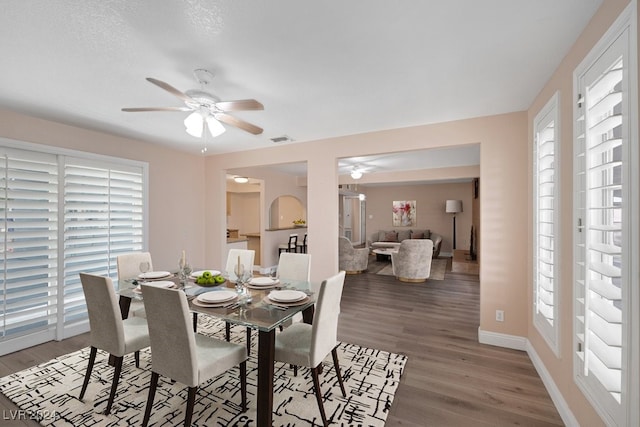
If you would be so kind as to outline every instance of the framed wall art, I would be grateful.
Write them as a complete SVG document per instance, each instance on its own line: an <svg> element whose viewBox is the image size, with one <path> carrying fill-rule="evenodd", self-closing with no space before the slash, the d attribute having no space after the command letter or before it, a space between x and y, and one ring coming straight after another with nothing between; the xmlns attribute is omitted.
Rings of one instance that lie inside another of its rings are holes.
<svg viewBox="0 0 640 427"><path fill-rule="evenodd" d="M392 211L393 219L393 226L412 226L416 225L416 200L410 201L393 201Z"/></svg>

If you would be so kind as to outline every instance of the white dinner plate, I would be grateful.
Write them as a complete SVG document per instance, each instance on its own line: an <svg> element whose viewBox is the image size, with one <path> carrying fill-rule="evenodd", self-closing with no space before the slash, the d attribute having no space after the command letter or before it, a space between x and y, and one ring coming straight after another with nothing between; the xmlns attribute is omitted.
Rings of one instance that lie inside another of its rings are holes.
<svg viewBox="0 0 640 427"><path fill-rule="evenodd" d="M280 280L269 277L255 277L250 280L249 284L258 287L263 286L267 287L269 286L273 286L279 283L279 281Z"/></svg>
<svg viewBox="0 0 640 427"><path fill-rule="evenodd" d="M205 271L209 271L210 272L212 276L220 275L221 273L220 271L212 269L208 269L210 270L201 270L193 272L190 275L191 278L197 278L201 276Z"/></svg>
<svg viewBox="0 0 640 427"><path fill-rule="evenodd" d="M212 291L200 294L197 298L199 301L207 303L220 303L230 301L238 296L236 292L227 290L221 290L219 291Z"/></svg>
<svg viewBox="0 0 640 427"><path fill-rule="evenodd" d="M304 292L295 290L280 290L276 291L269 292L269 299L278 302L284 302L284 303L300 301L306 298L308 296Z"/></svg>
<svg viewBox="0 0 640 427"><path fill-rule="evenodd" d="M148 286L158 287L169 288L175 287L177 285L172 281L164 281L160 280L160 281L147 282L143 283Z"/></svg>
<svg viewBox="0 0 640 427"><path fill-rule="evenodd" d="M236 303L235 300L228 301L220 303L211 303L199 301L197 298L192 300L192 304L193 304L200 307L211 308L221 308L232 307Z"/></svg>
<svg viewBox="0 0 640 427"><path fill-rule="evenodd" d="M138 275L139 280L140 279L158 279L167 277L171 275L171 273L167 271L152 271L150 272L142 273Z"/></svg>
<svg viewBox="0 0 640 427"><path fill-rule="evenodd" d="M159 281L144 282L144 285L155 287L169 288L173 288L177 286L175 283L171 281L167 281L157 280ZM141 293L141 289L140 286L136 286L138 287L134 288L134 292Z"/></svg>

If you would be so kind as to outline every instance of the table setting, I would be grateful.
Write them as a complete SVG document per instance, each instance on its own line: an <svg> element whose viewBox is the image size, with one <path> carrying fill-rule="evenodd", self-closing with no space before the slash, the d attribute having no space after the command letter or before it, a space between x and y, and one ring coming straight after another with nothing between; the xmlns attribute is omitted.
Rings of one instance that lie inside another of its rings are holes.
<svg viewBox="0 0 640 427"><path fill-rule="evenodd" d="M310 301L310 297L306 292L292 289L284 289L282 290L273 290L263 297L263 302L272 306L285 309L306 304Z"/></svg>

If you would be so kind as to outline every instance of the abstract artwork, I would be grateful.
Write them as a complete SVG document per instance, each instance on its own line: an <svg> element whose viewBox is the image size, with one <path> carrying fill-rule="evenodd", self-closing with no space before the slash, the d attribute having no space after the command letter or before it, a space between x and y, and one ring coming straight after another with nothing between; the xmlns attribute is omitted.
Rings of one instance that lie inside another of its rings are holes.
<svg viewBox="0 0 640 427"><path fill-rule="evenodd" d="M415 200L411 201L393 201L393 226L412 226L416 225L416 201Z"/></svg>

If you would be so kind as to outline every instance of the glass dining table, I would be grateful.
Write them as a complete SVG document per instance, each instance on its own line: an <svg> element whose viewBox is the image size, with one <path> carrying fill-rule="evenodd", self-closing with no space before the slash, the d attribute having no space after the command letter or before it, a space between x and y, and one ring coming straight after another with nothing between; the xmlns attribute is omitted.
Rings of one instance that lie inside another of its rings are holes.
<svg viewBox="0 0 640 427"><path fill-rule="evenodd" d="M250 301L243 305L226 308L212 308L194 304L194 299L201 293L217 290L235 288L234 284L229 282L213 287L204 287L197 285L191 281L183 289L188 298L191 311L196 314L209 315L224 321L228 324L235 324L244 326L258 331L258 350L257 354L258 368L257 391L257 426L272 426L275 343L276 330L298 313L302 313L303 321L307 323L312 323L316 296L313 292L314 287L311 282L303 281L292 281L284 280L274 289L284 289L299 290L305 292L308 297L299 305L284 307L272 303L265 298L273 288L265 289L249 288ZM142 295L136 291L137 282L129 280L119 285L119 301L122 317L127 318L132 300L142 300ZM177 277L169 278L180 287ZM194 329L196 319L194 315Z"/></svg>

